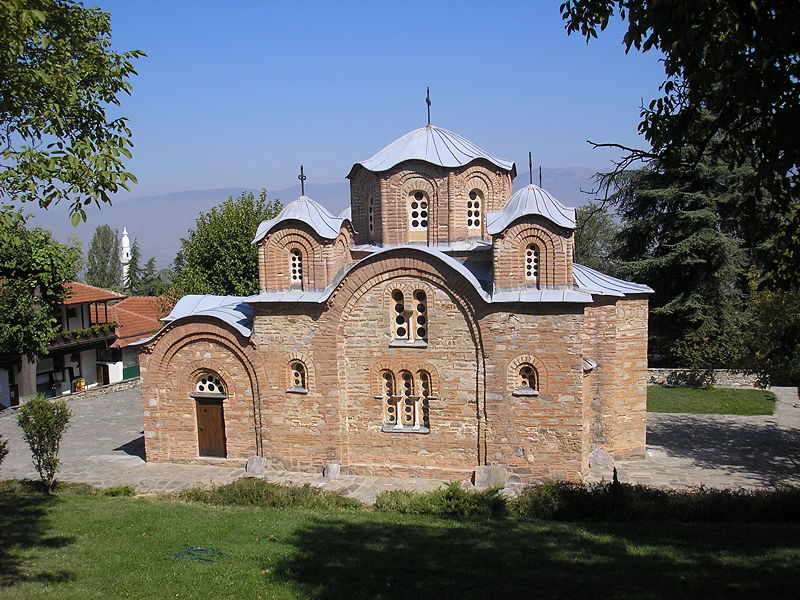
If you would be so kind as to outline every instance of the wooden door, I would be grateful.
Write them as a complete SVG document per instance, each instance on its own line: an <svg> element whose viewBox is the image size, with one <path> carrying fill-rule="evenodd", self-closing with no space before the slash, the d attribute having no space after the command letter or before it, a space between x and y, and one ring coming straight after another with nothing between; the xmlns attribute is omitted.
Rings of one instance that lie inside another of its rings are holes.
<svg viewBox="0 0 800 600"><path fill-rule="evenodd" d="M217 457L226 457L226 447L222 399L201 399L197 398L197 407L198 443L200 456Z"/></svg>

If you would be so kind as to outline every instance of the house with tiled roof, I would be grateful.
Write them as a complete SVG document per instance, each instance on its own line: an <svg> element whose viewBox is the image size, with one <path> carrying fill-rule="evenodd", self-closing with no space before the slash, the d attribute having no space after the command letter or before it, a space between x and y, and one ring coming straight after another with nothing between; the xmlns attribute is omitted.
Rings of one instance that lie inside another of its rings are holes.
<svg viewBox="0 0 800 600"><path fill-rule="evenodd" d="M147 460L240 464L253 456L262 467L318 472L335 463L346 473L460 479L491 470L521 483L555 478L581 481L596 458L644 456L645 448L647 321L649 287L611 277L573 262L575 211L533 183L513 193L516 164L489 153L456 133L430 125L408 133L349 170L351 208L336 217L305 194L259 226L253 241L258 250L259 293L248 297L188 296L179 301L157 334L142 344L142 393Z"/></svg>
<svg viewBox="0 0 800 600"><path fill-rule="evenodd" d="M64 285L66 298L57 308L56 315L60 325L60 331L48 345L48 353L32 363L25 361L0 369L0 406L12 406L19 403L19 399L32 396L38 392L50 397L103 383L104 367L98 356L115 341L116 337L109 303L125 298L123 294L79 282L72 282Z"/></svg>

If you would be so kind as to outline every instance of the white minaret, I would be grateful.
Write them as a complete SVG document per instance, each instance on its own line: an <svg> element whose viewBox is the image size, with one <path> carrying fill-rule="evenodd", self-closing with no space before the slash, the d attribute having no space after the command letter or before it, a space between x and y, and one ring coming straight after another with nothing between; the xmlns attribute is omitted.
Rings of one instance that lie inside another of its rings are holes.
<svg viewBox="0 0 800 600"><path fill-rule="evenodd" d="M123 287L127 283L129 264L131 256L131 252L129 239L127 230L124 226L121 240L120 251L120 262L122 266L122 282Z"/></svg>

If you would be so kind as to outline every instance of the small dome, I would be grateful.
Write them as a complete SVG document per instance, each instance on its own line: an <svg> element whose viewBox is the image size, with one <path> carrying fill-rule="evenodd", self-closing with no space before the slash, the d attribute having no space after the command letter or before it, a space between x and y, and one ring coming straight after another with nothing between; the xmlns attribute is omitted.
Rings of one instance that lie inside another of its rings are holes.
<svg viewBox="0 0 800 600"><path fill-rule="evenodd" d="M409 160L421 160L445 168L462 167L479 158L485 159L499 168L509 171L516 170L513 161L504 160L493 156L456 133L430 125L411 132L394 141L367 160L355 163L374 173L388 170L400 163Z"/></svg>
<svg viewBox="0 0 800 600"><path fill-rule="evenodd" d="M505 229L518 218L529 215L540 215L560 226L570 229L574 229L576 225L575 209L564 205L545 190L535 185L531 184L517 191L502 209L487 214L487 232L491 235L499 233Z"/></svg>
<svg viewBox="0 0 800 600"><path fill-rule="evenodd" d="M335 217L321 205L307 196L302 196L285 206L278 216L272 219L263 221L259 226L252 243L256 243L263 239L273 228L284 221L293 220L300 221L308 225L321 237L325 239L335 239L339 232L343 219Z"/></svg>

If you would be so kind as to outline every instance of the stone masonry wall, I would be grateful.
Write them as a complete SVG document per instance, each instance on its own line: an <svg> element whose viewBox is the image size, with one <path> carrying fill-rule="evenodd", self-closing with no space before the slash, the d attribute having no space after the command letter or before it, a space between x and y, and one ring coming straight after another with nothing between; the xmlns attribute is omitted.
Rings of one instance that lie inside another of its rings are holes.
<svg viewBox="0 0 800 600"><path fill-rule="evenodd" d="M149 342L140 356L142 382L141 391L144 408L145 448L147 461L208 462L216 459L200 458L198 452L196 401L191 397L198 379L203 373L210 372L218 374L226 388L227 397L223 402L223 410L227 459L241 461L258 452L259 434L257 423L257 395L263 375L257 375L252 366L254 355L246 340L212 320L199 320L170 329L155 342Z"/></svg>

